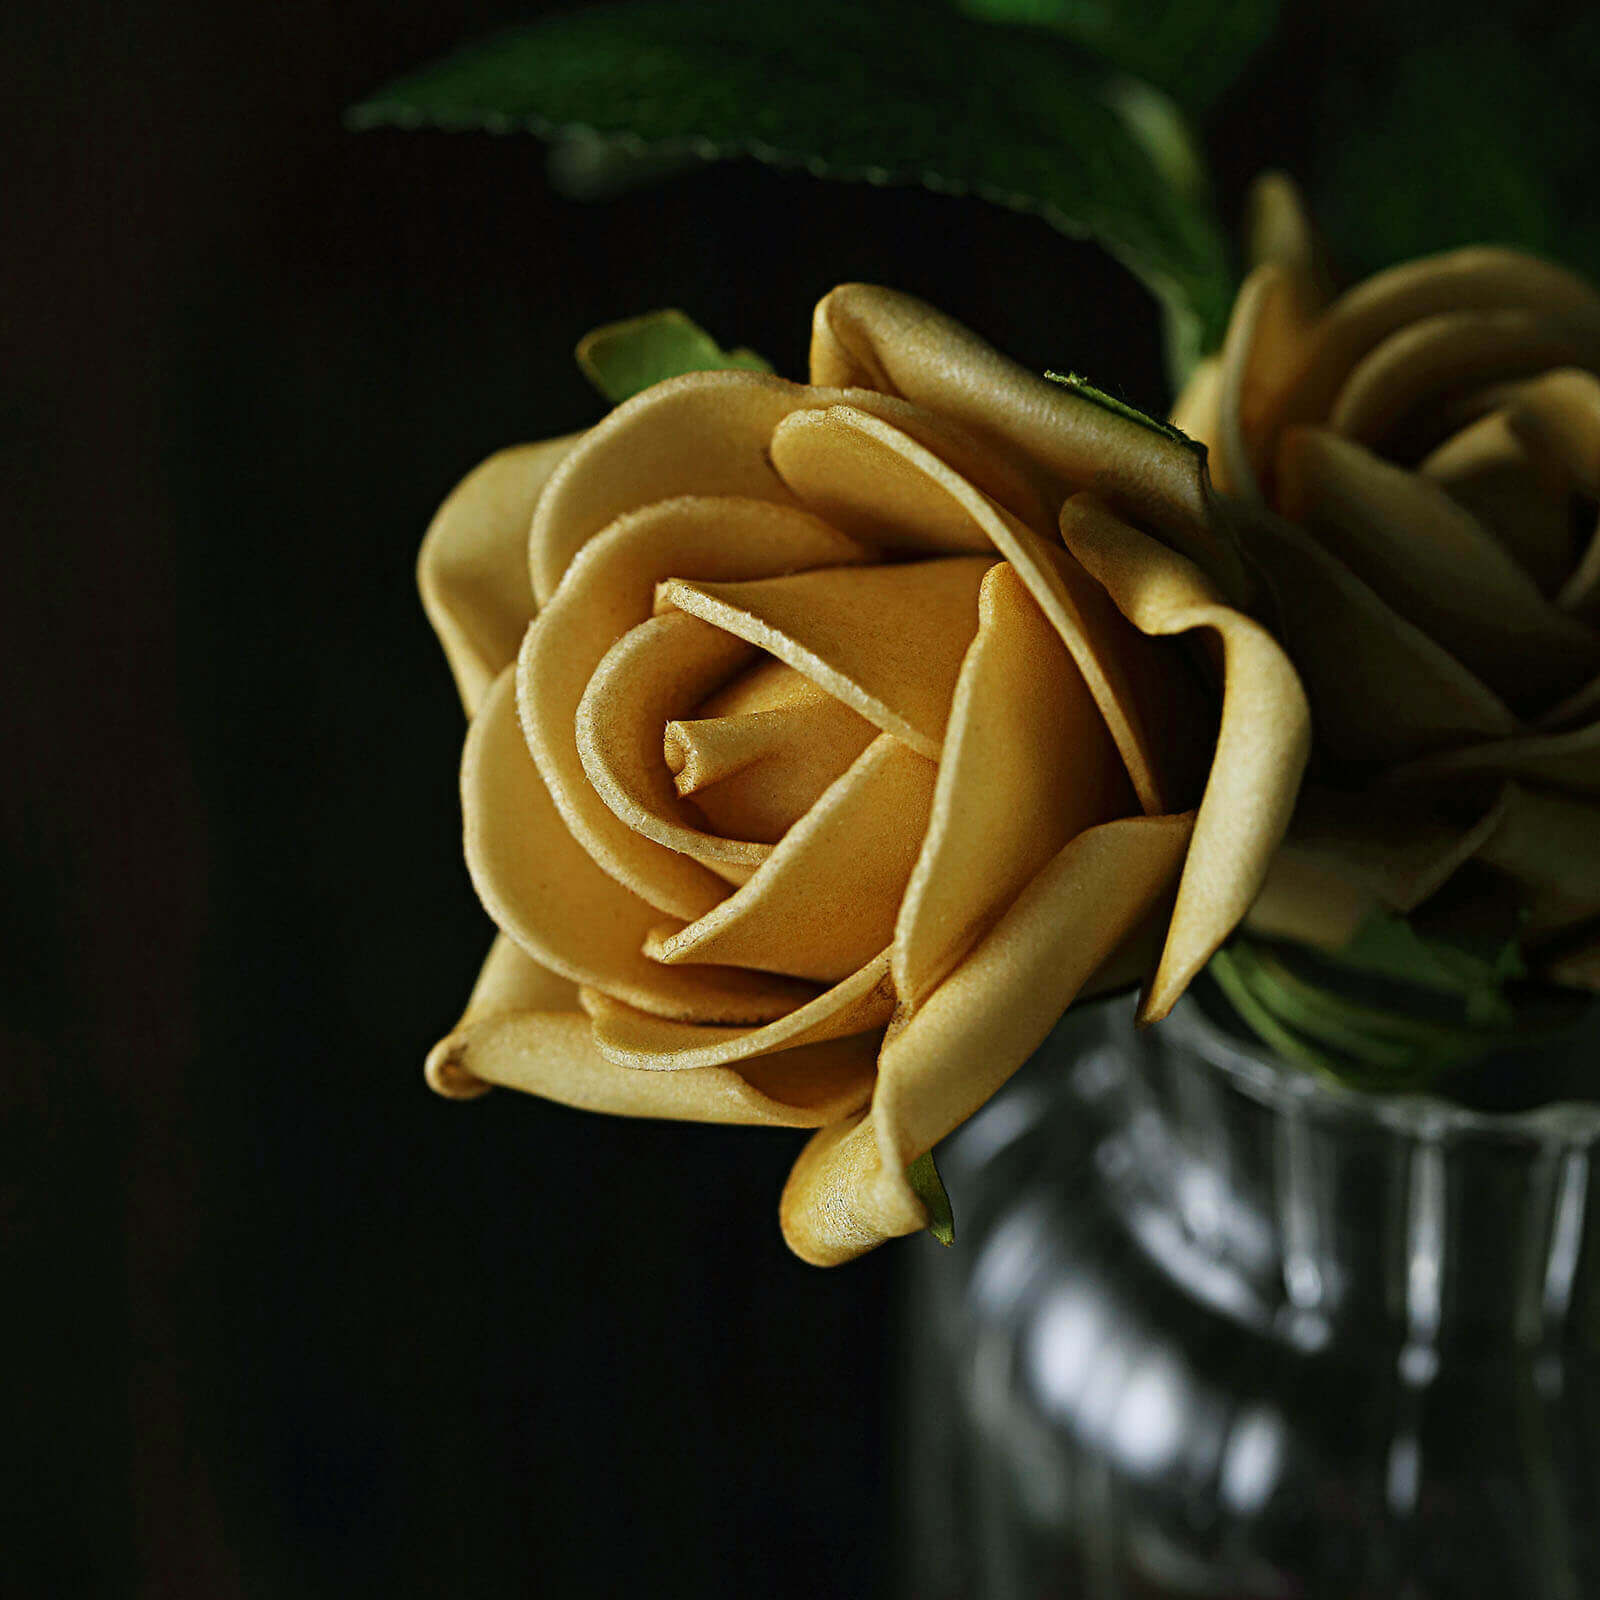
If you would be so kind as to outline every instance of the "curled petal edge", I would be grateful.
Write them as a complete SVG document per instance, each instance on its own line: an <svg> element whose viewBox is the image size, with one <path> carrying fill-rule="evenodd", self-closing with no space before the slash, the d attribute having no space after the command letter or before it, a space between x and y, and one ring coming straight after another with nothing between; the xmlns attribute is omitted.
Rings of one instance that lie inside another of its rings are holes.
<svg viewBox="0 0 1600 1600"><path fill-rule="evenodd" d="M1041 1043L1064 1010L1139 931L1176 879L1193 827L1193 813L1172 816L1128 818L1091 828L1064 847L986 936L916 1012L890 1029L881 1054L873 1107L857 1121L824 1129L802 1150L783 1193L779 1220L792 1251L813 1265L838 1265L885 1241L926 1227L927 1212L908 1182L905 1168L986 1102Z"/></svg>

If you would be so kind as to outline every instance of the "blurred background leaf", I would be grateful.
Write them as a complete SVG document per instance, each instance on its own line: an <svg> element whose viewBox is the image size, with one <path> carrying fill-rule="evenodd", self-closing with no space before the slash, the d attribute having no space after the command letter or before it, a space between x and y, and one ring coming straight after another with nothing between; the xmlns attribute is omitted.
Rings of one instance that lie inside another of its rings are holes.
<svg viewBox="0 0 1600 1600"><path fill-rule="evenodd" d="M1235 81L1245 64L1272 31L1279 12L1279 0L1200 0L1200 4L1167 0L958 0L959 8L970 15L992 21L1040 25L1054 29L1095 52L1100 58L1162 89L1187 108L1201 112Z"/></svg>
<svg viewBox="0 0 1600 1600"><path fill-rule="evenodd" d="M1590 4L1534 4L1514 18L1480 0L1449 6L1431 2L1410 8L1364 7L1330 34L1314 147L1313 203L1346 275L1360 274L1404 258L1472 242L1511 244L1556 257L1592 274L1600 269L1600 207L1595 198L1600 144L1600 12Z"/></svg>
<svg viewBox="0 0 1600 1600"><path fill-rule="evenodd" d="M1174 367L1180 369L1218 339L1233 288L1227 254L1182 117L1155 89L1137 87L1057 31L991 25L907 1L760 9L683 0L644 0L564 15L478 44L390 85L352 111L351 125L526 130L557 141L557 170L591 193L625 185L632 156L657 173L678 161L747 157L828 177L968 193L1042 217L1068 236L1093 238L1139 276L1164 304Z"/></svg>

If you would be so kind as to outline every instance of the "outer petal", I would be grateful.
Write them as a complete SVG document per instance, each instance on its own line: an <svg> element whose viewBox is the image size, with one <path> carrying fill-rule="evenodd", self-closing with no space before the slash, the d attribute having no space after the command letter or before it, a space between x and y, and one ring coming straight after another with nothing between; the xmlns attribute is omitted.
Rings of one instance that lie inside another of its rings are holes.
<svg viewBox="0 0 1600 1600"><path fill-rule="evenodd" d="M765 1060L747 1076L730 1068L708 1067L671 1073L648 1073L610 1063L594 1046L588 1019L581 1014L516 1012L484 1020L449 1036L430 1058L438 1075L470 1075L488 1085L499 1084L579 1109L615 1115L699 1122L812 1128L836 1122L839 1108L857 1098L852 1079L835 1063L801 1053Z"/></svg>
<svg viewBox="0 0 1600 1600"><path fill-rule="evenodd" d="M1059 850L1083 829L1138 809L1121 760L1090 692L1062 642L1009 564L1000 562L986 575L981 592L979 632L967 652L953 701L927 832L894 926L893 967L896 991L907 1008L921 1003Z"/></svg>
<svg viewBox="0 0 1600 1600"><path fill-rule="evenodd" d="M1198 419L1203 430L1195 434L1211 448L1210 466L1218 487L1253 503L1262 503L1261 473L1270 466L1269 434L1263 422L1275 398L1289 380L1309 339L1299 281L1285 265L1271 260L1249 273L1235 302L1220 359L1214 413Z"/></svg>
<svg viewBox="0 0 1600 1600"><path fill-rule="evenodd" d="M1162 437L1018 366L960 324L913 297L868 285L850 284L835 289L815 308L810 375L816 384L863 386L903 397L957 423L1001 452L1020 452L1072 489L1092 489L1140 525L1155 527L1185 548L1226 563L1209 509L1202 457L1186 445Z"/></svg>
<svg viewBox="0 0 1600 1600"><path fill-rule="evenodd" d="M592 429L552 478L533 523L530 543L531 585L541 607L548 603L571 561L588 540L620 516L656 502L688 495L734 497L793 505L793 498L766 458L773 427L789 412L814 400L804 386L741 370L693 373L655 385L622 404Z"/></svg>
<svg viewBox="0 0 1600 1600"><path fill-rule="evenodd" d="M1210 447L1210 470L1219 489L1260 502L1259 470L1264 466L1267 437L1261 425L1274 400L1292 380L1311 341L1312 330L1329 297L1328 274L1321 250L1295 184L1283 174L1268 172L1254 183L1249 199L1249 272L1236 299L1222 351L1203 382L1198 372L1172 416L1176 426Z"/></svg>
<svg viewBox="0 0 1600 1600"><path fill-rule="evenodd" d="M596 1043L609 1060L637 1070L668 1071L743 1063L833 1041L848 1040L847 1056L858 1063L865 1088L850 1110L858 1109L870 1096L881 1032L894 1007L887 952L881 952L859 970L787 1016L757 1028L698 1025L652 1016L588 988L581 992L580 1002L593 1021Z"/></svg>
<svg viewBox="0 0 1600 1600"><path fill-rule="evenodd" d="M1252 268L1271 261L1291 272L1297 281L1297 296L1306 320L1325 307L1331 296L1325 249L1314 228L1296 183L1282 171L1266 171L1253 182L1248 198L1247 236L1249 260Z"/></svg>
<svg viewBox="0 0 1600 1600"><path fill-rule="evenodd" d="M451 493L433 519L418 556L417 577L424 608L441 641L467 712L472 714L495 677L515 657L524 632L536 609L528 574L528 540L536 505L549 479L583 435L573 435L503 450L476 467Z"/></svg>
<svg viewBox="0 0 1600 1600"><path fill-rule="evenodd" d="M1223 705L1215 752L1161 962L1142 1009L1144 1021L1163 1017L1191 980L1245 914L1263 882L1272 855L1287 829L1310 749L1310 712L1298 677L1279 645L1261 625L1222 603L1201 571L1181 556L1127 526L1091 496L1077 496L1062 509L1062 529L1069 547L1139 629L1158 636L1203 629L1219 641L1222 667Z"/></svg>
<svg viewBox="0 0 1600 1600"><path fill-rule="evenodd" d="M480 898L495 923L538 962L574 981L596 985L644 1009L695 1020L757 1023L785 1014L815 993L810 987L790 980L723 968L664 967L643 955L644 941L659 918L652 908L599 869L569 832L555 808L522 739L516 716L512 668L493 685L470 729L463 758L462 787L467 865Z"/></svg>
<svg viewBox="0 0 1600 1600"><path fill-rule="evenodd" d="M449 1098L474 1098L486 1092L492 1085L463 1068L459 1053L451 1048L451 1042L466 1029L485 1020L517 1012L575 1012L579 1009L578 985L538 964L502 933L497 934L471 993L465 1012L450 1035L428 1055L425 1072L428 1083L437 1093Z"/></svg>
<svg viewBox="0 0 1600 1600"><path fill-rule="evenodd" d="M906 1180L905 1167L987 1101L1043 1040L1060 1014L1169 890L1179 871L1193 818L1186 816L1125 819L1090 829L1069 843L1028 887L984 940L884 1045L872 1112L860 1123L829 1128L807 1144L784 1190L780 1211L785 1237L796 1254L818 1265L838 1264L883 1241L925 1226L927 1214Z"/></svg>
<svg viewBox="0 0 1600 1600"><path fill-rule="evenodd" d="M587 1018L574 1007L574 987L542 970L501 934L495 941L461 1022L428 1056L427 1078L435 1090L455 1098L473 1098L497 1083L577 1108L612 1114L707 1122L816 1127L849 1115L864 1098L859 1073L801 1051L757 1065L746 1073L714 1066L671 1073L644 1073L614 1064L596 1050Z"/></svg>
<svg viewBox="0 0 1600 1600"><path fill-rule="evenodd" d="M1225 491L1231 486L1218 471L1215 442L1218 436L1222 385L1221 355L1211 355L1197 364L1173 405L1169 418L1170 423L1191 438L1203 442L1211 449L1210 466L1215 486Z"/></svg>

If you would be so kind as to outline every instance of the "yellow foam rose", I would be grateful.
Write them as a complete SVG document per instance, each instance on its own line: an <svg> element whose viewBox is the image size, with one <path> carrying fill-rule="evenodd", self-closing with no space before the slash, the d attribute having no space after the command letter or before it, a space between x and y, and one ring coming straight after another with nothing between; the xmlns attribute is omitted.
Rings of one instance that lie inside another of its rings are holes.
<svg viewBox="0 0 1600 1600"><path fill-rule="evenodd" d="M1327 291L1312 231L1288 180L1273 176L1257 187L1256 266L1241 289L1222 354L1199 373L1174 412L1179 424L1209 445L1216 485L1238 500L1247 555L1267 578L1282 636L1302 673L1314 710L1318 754L1288 841L1253 921L1265 928L1336 948L1374 907L1409 912L1446 890L1454 919L1517 929L1546 977L1600 988L1600 400L1600 291L1578 275L1514 249L1466 248L1396 266L1332 298Z"/></svg>
<svg viewBox="0 0 1600 1600"><path fill-rule="evenodd" d="M698 372L649 387L583 435L502 452L471 473L438 513L420 556L420 585L471 717L462 769L467 865L499 935L461 1022L428 1059L431 1084L458 1097L498 1084L610 1113L812 1128L780 1208L785 1237L804 1259L833 1264L928 1223L906 1167L979 1107L1032 1052L1073 998L1147 975L1146 1015L1161 1016L1250 905L1291 811L1307 747L1305 700L1279 646L1201 570L1232 571L1198 452L1027 373L927 305L881 289L847 285L817 307L809 386L749 372Z"/></svg>

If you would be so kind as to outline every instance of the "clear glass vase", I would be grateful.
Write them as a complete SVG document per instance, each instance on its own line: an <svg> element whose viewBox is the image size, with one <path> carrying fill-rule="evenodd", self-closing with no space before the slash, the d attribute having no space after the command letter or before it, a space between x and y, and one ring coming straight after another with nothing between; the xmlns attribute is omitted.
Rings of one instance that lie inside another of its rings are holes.
<svg viewBox="0 0 1600 1600"><path fill-rule="evenodd" d="M915 1244L910 1295L905 1593L920 1600L1186 1596L1538 1600L1600 1596L1600 1173L1600 1104L1560 1097L1600 1075L1600 1042L1593 1025L1479 1077L1511 1110L1344 1090L1253 1049L1191 998L1159 1027L1137 1034L1126 1002L1070 1015L1010 1086L940 1150L940 1166L958 1212L955 1247Z"/></svg>

